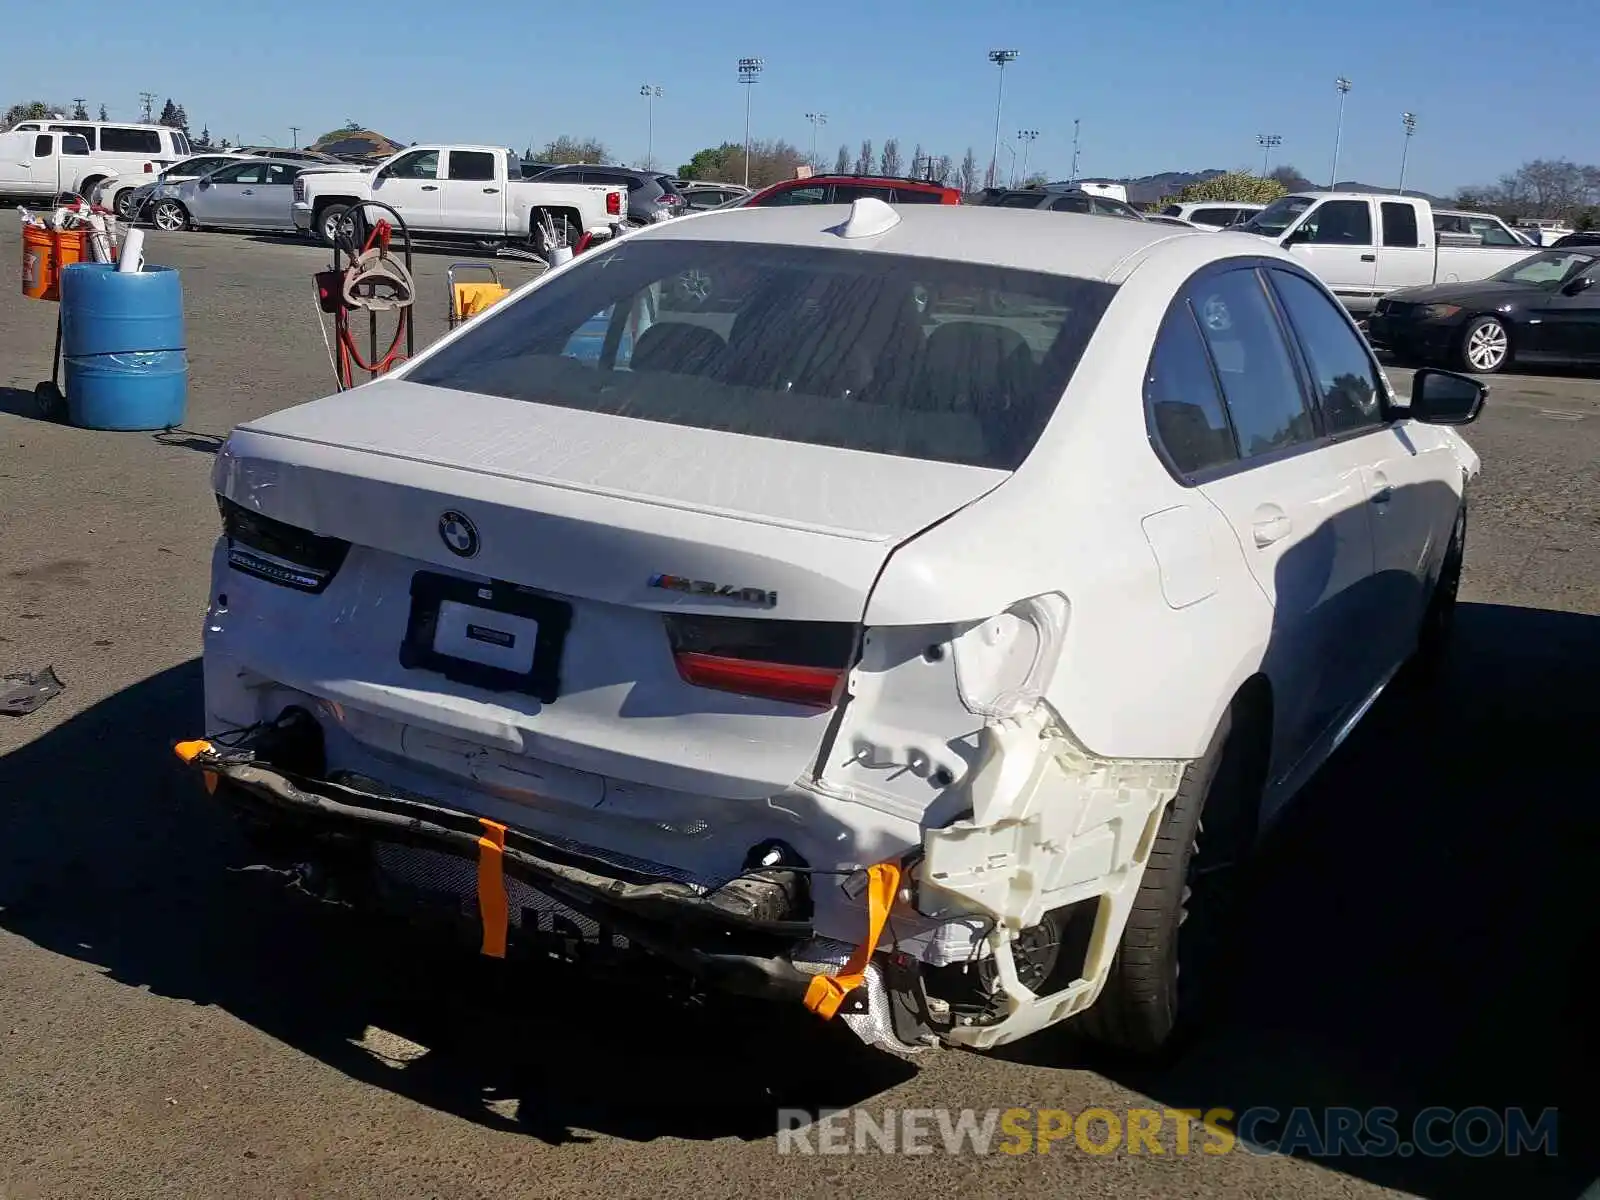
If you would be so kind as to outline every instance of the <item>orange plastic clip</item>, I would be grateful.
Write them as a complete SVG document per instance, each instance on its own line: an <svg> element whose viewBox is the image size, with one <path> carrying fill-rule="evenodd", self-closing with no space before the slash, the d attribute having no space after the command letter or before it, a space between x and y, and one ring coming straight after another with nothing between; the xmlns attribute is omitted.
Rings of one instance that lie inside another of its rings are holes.
<svg viewBox="0 0 1600 1200"><path fill-rule="evenodd" d="M832 1019L838 1011L845 997L865 981L866 968L877 946L899 887L901 871L897 862L882 862L867 868L868 925L866 938L856 948L849 959L836 975L817 975L811 979L804 997L805 1007L825 1019Z"/></svg>
<svg viewBox="0 0 1600 1200"><path fill-rule="evenodd" d="M200 739L180 742L174 746L174 751L185 764L190 764L201 755L212 750L212 744L206 740ZM214 794L218 785L218 777L215 771L202 770L202 780L208 794Z"/></svg>
<svg viewBox="0 0 1600 1200"><path fill-rule="evenodd" d="M507 826L484 818L479 819L486 833L478 839L478 898L483 935L481 954L504 959L507 951L509 904L503 873L503 855Z"/></svg>

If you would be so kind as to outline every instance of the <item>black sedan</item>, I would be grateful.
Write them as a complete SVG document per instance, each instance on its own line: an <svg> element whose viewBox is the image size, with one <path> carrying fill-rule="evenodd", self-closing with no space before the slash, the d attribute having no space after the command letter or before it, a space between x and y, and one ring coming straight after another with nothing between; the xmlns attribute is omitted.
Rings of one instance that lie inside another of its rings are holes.
<svg viewBox="0 0 1600 1200"><path fill-rule="evenodd" d="M1514 361L1520 365L1600 365L1600 250L1599 246L1541 250L1484 280L1399 289L1380 299L1368 323L1369 340L1407 360L1445 363L1469 372L1492 373L1504 370Z"/></svg>

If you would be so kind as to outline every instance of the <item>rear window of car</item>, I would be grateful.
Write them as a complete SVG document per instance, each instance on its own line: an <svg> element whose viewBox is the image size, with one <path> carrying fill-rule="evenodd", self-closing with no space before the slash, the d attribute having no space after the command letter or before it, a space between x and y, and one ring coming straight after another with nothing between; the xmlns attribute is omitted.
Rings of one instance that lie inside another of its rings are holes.
<svg viewBox="0 0 1600 1200"><path fill-rule="evenodd" d="M675 425L981 467L1013 469L1025 459L1051 415L1116 288L1101 281L935 259L806 247L688 240L626 241L604 250L486 317L408 372L410 382Z"/></svg>
<svg viewBox="0 0 1600 1200"><path fill-rule="evenodd" d="M894 188L894 203L900 204L915 203L923 203L938 204L943 202L944 194L940 192L914 188L898 187Z"/></svg>

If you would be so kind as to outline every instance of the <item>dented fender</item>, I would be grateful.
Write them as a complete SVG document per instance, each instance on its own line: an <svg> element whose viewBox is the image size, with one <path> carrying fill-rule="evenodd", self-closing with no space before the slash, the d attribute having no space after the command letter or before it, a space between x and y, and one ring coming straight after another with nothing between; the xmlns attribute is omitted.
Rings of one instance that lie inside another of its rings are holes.
<svg viewBox="0 0 1600 1200"><path fill-rule="evenodd" d="M957 787L965 792L970 815L924 833L923 858L917 873L917 908L926 915L946 919L980 913L994 922L988 937L1008 1011L998 1023L953 1029L951 1041L984 1047L1013 1041L1086 1008L1098 994L1123 931L1163 814L1178 788L1189 760L1103 759L1079 744L1046 700L1020 717L991 719L980 732L977 762ZM1022 931L1038 924L1051 911L1088 900L1100 901L1082 977L1050 996L1038 997L1019 981L1010 946Z"/></svg>

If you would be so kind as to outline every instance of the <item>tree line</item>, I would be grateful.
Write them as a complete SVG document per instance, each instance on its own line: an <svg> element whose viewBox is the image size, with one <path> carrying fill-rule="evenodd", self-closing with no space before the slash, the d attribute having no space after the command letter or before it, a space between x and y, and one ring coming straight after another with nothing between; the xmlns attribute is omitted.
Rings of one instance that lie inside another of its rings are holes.
<svg viewBox="0 0 1600 1200"><path fill-rule="evenodd" d="M1577 228L1586 229L1600 224L1600 166L1576 164L1566 159L1535 159L1527 162L1514 171L1501 175L1496 183L1460 189L1454 201L1459 207L1486 210L1511 220L1526 218L1556 218L1568 220Z"/></svg>
<svg viewBox="0 0 1600 1200"><path fill-rule="evenodd" d="M888 138L878 148L870 138L862 141L857 149L842 143L832 163L832 173L859 176L914 177L973 193L982 186L982 178L974 150L970 146L959 162L950 155L927 152L921 143L915 144L907 157L898 138ZM808 166L818 173L828 168L824 161L811 161L806 153L783 138L753 141L750 148L748 182L754 188L793 178L799 168ZM701 149L678 168L678 177L691 180L743 183L745 179L745 146L731 141Z"/></svg>

